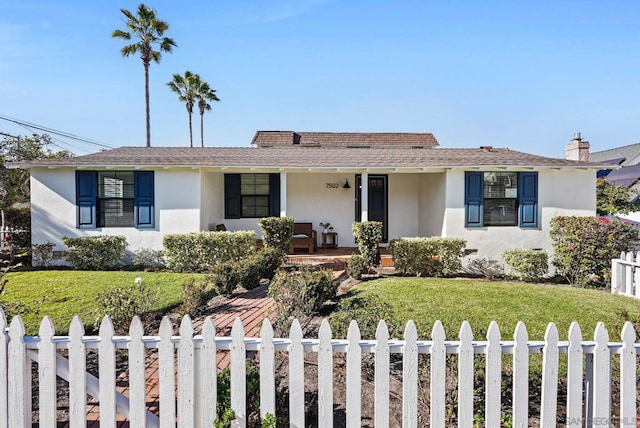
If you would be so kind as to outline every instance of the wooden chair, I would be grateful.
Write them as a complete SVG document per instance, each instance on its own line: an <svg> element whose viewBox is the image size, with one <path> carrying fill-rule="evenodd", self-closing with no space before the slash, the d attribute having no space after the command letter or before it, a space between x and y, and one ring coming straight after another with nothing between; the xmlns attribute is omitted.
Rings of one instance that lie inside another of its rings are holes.
<svg viewBox="0 0 640 428"><path fill-rule="evenodd" d="M294 229L289 252L293 254L296 248L306 248L308 253L314 253L317 249L317 232L313 228L312 223L294 223Z"/></svg>

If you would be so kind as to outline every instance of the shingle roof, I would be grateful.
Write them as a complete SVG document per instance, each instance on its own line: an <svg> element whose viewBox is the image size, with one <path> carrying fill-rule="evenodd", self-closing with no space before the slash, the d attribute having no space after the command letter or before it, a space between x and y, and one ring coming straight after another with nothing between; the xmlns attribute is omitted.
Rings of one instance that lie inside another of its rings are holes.
<svg viewBox="0 0 640 428"><path fill-rule="evenodd" d="M164 167L173 166L177 167L264 168L432 168L455 167L507 166L526 167L576 167L603 168L602 164L543 157L503 148L480 148L476 149L442 148L430 149L384 148L328 148L306 147L241 148L235 147L219 148L147 147L123 147L88 155L69 158L14 163L9 166L25 168L41 166L76 167Z"/></svg>
<svg viewBox="0 0 640 428"><path fill-rule="evenodd" d="M592 152L589 156L591 161L596 162L602 162L610 160L613 161L619 161L615 163L625 166L637 164L640 156L640 143L638 143L607 150L596 152ZM620 162L621 158L625 161Z"/></svg>
<svg viewBox="0 0 640 428"><path fill-rule="evenodd" d="M252 145L259 147L272 147L300 145L305 146L338 147L409 147L435 147L439 145L432 133L377 133L313 132L275 131L257 131L252 141Z"/></svg>

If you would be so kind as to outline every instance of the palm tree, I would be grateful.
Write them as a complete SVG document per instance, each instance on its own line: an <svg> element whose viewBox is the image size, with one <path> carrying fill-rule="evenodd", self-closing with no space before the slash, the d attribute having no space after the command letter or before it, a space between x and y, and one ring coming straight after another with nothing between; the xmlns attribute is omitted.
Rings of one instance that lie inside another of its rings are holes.
<svg viewBox="0 0 640 428"><path fill-rule="evenodd" d="M219 102L220 100L216 94L216 90L210 88L207 82L200 82L196 95L196 99L198 100L198 104L200 116L201 147L204 147L203 128L203 116L205 112L211 110L211 106L207 101L214 101Z"/></svg>
<svg viewBox="0 0 640 428"><path fill-rule="evenodd" d="M136 17L128 10L123 8L121 11L127 19L126 26L128 31L118 30L113 30L112 37L126 40L130 40L134 35L139 40L135 43L124 46L121 50L121 54L125 57L138 53L143 62L145 74L146 129L146 144L149 148L151 144L150 133L149 90L149 68L151 61L159 63L161 58L161 52L171 52L173 47L177 46L173 39L162 36L169 27L168 23L157 18L155 10L152 9L143 4L139 4ZM154 45L159 45L159 50L154 50Z"/></svg>
<svg viewBox="0 0 640 428"><path fill-rule="evenodd" d="M194 74L189 71L185 71L184 75L174 74L173 79L169 82L167 84L171 90L177 93L180 101L185 102L189 120L190 147L193 147L192 128L192 114L197 94L197 88L202 85L198 74Z"/></svg>

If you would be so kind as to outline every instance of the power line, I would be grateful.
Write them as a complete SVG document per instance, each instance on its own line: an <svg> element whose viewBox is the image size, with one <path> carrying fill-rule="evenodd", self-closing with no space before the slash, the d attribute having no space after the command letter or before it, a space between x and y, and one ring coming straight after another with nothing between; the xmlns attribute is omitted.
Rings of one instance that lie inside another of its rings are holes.
<svg viewBox="0 0 640 428"><path fill-rule="evenodd" d="M99 147L111 149L116 147L114 147L98 141L86 138L81 137L74 134L35 124L22 120L6 116L0 114L0 119L17 124L24 127L35 129L56 135Z"/></svg>

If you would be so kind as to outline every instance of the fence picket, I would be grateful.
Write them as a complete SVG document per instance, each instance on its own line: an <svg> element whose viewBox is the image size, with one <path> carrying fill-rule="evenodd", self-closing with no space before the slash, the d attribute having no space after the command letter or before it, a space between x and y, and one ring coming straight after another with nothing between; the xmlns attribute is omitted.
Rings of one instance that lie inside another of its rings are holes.
<svg viewBox="0 0 640 428"><path fill-rule="evenodd" d="M82 428L86 427L86 397L87 391L85 371L86 373L86 347L83 338L85 331L82 321L79 316L74 316L70 325L69 330L70 341L69 344L69 370L70 374L69 383L69 422L70 428Z"/></svg>
<svg viewBox="0 0 640 428"><path fill-rule="evenodd" d="M53 337L55 334L53 323L49 316L45 316L41 321L39 331L40 341L38 344L38 354L39 408L39 422L41 426L56 426L57 383L56 385L56 346L53 342Z"/></svg>
<svg viewBox="0 0 640 428"><path fill-rule="evenodd" d="M8 360L7 362L8 354L8 344L7 319L4 310L0 307L0 427L4 427L8 426L8 375L7 370Z"/></svg>
<svg viewBox="0 0 640 428"><path fill-rule="evenodd" d="M116 424L116 378L115 355L115 345L112 339L114 335L114 329L111 319L106 315L101 322L99 333L100 338L99 349L99 380L100 426L115 428Z"/></svg>
<svg viewBox="0 0 640 428"><path fill-rule="evenodd" d="M201 372L196 375L202 379L201 386L201 427L212 427L216 416L216 406L210 403L217 403L217 347L215 341L215 325L213 319L208 315L204 321L202 332L201 363Z"/></svg>
<svg viewBox="0 0 640 428"><path fill-rule="evenodd" d="M231 426L245 428L247 416L246 413L246 349L244 341L245 337L245 333L243 325L240 318L236 317L231 330L232 344L230 353L231 359L230 367L231 371L230 385L231 389L231 407L235 414L235 418Z"/></svg>
<svg viewBox="0 0 640 428"><path fill-rule="evenodd" d="M625 262L626 262L625 275L624 294L630 296L634 296L633 289L634 271L634 267L631 263L633 262L633 252L626 253Z"/></svg>
<svg viewBox="0 0 640 428"><path fill-rule="evenodd" d="M259 359L260 357L260 383L261 387L260 396L260 410L261 418L265 418L267 414L271 414L275 416L276 412L275 407L275 350L273 342L273 328L268 318L265 318L262 324L260 333L261 341Z"/></svg>
<svg viewBox="0 0 640 428"><path fill-rule="evenodd" d="M458 370L458 427L468 427L473 425L473 417L474 413L473 404L474 399L473 395L474 369L474 363L473 334L470 325L468 321L464 321L461 326L459 333Z"/></svg>
<svg viewBox="0 0 640 428"><path fill-rule="evenodd" d="M20 316L15 316L12 320L9 329L8 358L8 389L11 393L8 396L9 411L8 420L8 427L31 427L31 420L30 397L27 397L27 390L31 389L30 378L27 373L31 373L31 367L30 360L27 358L24 343L25 327Z"/></svg>
<svg viewBox="0 0 640 428"><path fill-rule="evenodd" d="M375 380L375 400L374 419L375 425L384 427L389 426L389 374L390 354L388 340L389 342L389 335L388 328L384 320L380 320L377 327L376 334L375 357Z"/></svg>
<svg viewBox="0 0 640 428"><path fill-rule="evenodd" d="M514 335L513 372L513 427L528 427L528 415L529 405L528 401L529 389L529 362L528 333L525 324L521 321L517 323Z"/></svg>
<svg viewBox="0 0 640 428"><path fill-rule="evenodd" d="M347 428L359 428L361 424L361 353L360 343L361 335L356 320L351 320L347 334L348 347L347 350L346 375L346 424Z"/></svg>
<svg viewBox="0 0 640 428"><path fill-rule="evenodd" d="M594 420L609 420L611 411L611 373L610 375L611 363L610 351L608 346L609 338L608 333L604 323L598 322L595 330L594 339L596 344L593 356L593 398L593 416Z"/></svg>
<svg viewBox="0 0 640 428"><path fill-rule="evenodd" d="M142 427L146 427L146 406L145 387L146 383L145 376L145 350L142 338L144 332L141 320L138 316L134 316L130 324L129 333L130 339L128 356L129 368L130 411L130 418L131 426Z"/></svg>
<svg viewBox="0 0 640 428"><path fill-rule="evenodd" d="M569 344L567 352L567 400L566 423L567 426L575 425L577 421L582 421L582 415L583 379L583 359L582 332L577 322L572 322L569 329Z"/></svg>
<svg viewBox="0 0 640 428"><path fill-rule="evenodd" d="M324 319L321 324L319 331L318 366L318 424L322 427L333 427L333 363L332 332L328 320Z"/></svg>
<svg viewBox="0 0 640 428"><path fill-rule="evenodd" d="M180 341L178 351L178 401L177 405L178 425L179 428L192 428L195 424L194 398L195 394L195 374L193 370L194 359L193 325L189 315L185 315L182 319L180 326Z"/></svg>
<svg viewBox="0 0 640 428"><path fill-rule="evenodd" d="M441 322L437 320L434 325L431 335L432 339L431 356L431 368L430 391L431 406L430 411L430 427L445 427L446 405L446 392L445 388L446 364L445 331Z"/></svg>
<svg viewBox="0 0 640 428"><path fill-rule="evenodd" d="M629 290L629 295L636 298L640 298L640 269L638 266L640 263L640 252L637 252L634 261L636 265L634 267L633 290Z"/></svg>
<svg viewBox="0 0 640 428"><path fill-rule="evenodd" d="M636 415L637 385L636 374L637 358L635 346L636 334L632 322L626 321L622 330L621 337L623 344L620 359L620 416L621 426L627 426L632 427L636 425Z"/></svg>
<svg viewBox="0 0 640 428"><path fill-rule="evenodd" d="M500 341L501 337L500 329L495 321L492 321L488 329L487 336L488 343L486 349L486 368L485 391L485 423L487 427L496 427L500 425L501 409L501 375L502 353Z"/></svg>
<svg viewBox="0 0 640 428"><path fill-rule="evenodd" d="M159 394L160 399L159 408L159 418L160 428L174 428L176 415L175 404L175 348L172 341L173 331L173 326L169 316L164 316L161 322L159 330L160 342L158 346L158 372Z"/></svg>
<svg viewBox="0 0 640 428"><path fill-rule="evenodd" d="M304 373L304 350L302 344L302 330L298 320L294 318L290 331L289 364L289 377L290 399L289 405L290 419L290 428L304 428L305 424Z"/></svg>
<svg viewBox="0 0 640 428"><path fill-rule="evenodd" d="M405 343L403 351L403 422L402 426L405 428L417 428L417 397L418 375L418 365L417 330L414 322L410 320L405 327L404 336Z"/></svg>
<svg viewBox="0 0 640 428"><path fill-rule="evenodd" d="M550 323L546 329L545 338L545 344L543 350L543 374L541 400L541 426L556 426L557 404L558 374L559 355L558 344L559 338L557 329L554 323Z"/></svg>

